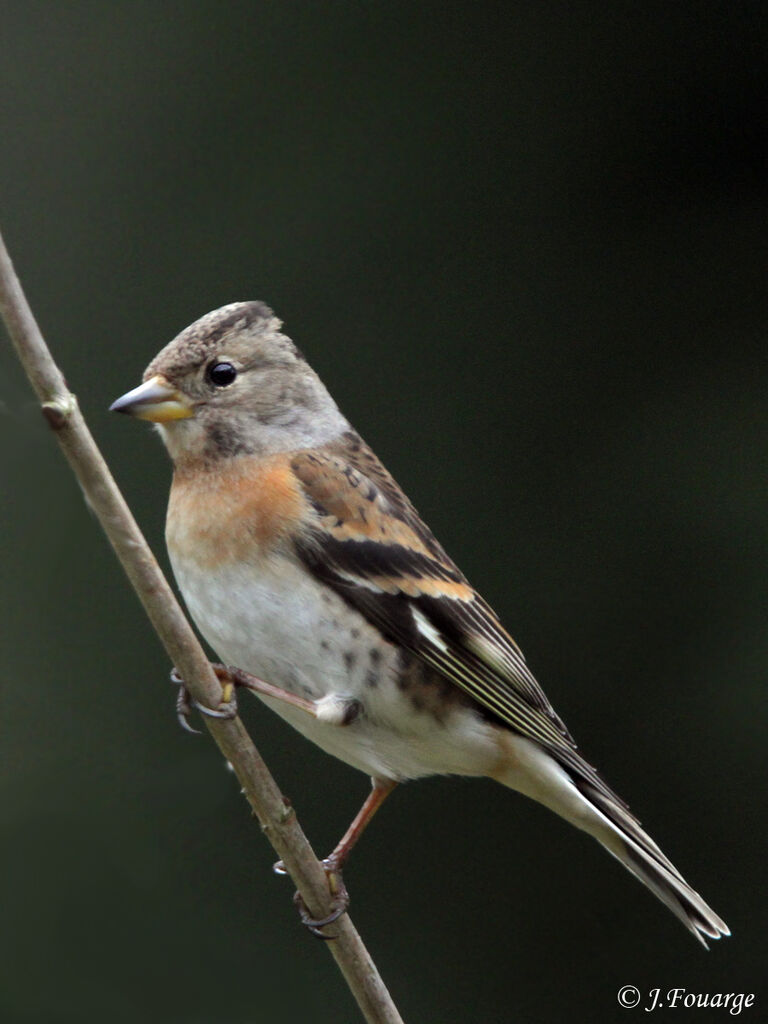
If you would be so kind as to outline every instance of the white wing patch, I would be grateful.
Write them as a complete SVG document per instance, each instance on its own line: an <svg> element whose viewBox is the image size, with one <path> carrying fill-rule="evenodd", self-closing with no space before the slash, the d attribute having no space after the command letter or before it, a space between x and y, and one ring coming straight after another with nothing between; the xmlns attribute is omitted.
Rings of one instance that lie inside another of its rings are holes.
<svg viewBox="0 0 768 1024"><path fill-rule="evenodd" d="M415 624L419 633L433 645L446 654L449 649L447 644L437 629L418 608L412 605L411 610Z"/></svg>

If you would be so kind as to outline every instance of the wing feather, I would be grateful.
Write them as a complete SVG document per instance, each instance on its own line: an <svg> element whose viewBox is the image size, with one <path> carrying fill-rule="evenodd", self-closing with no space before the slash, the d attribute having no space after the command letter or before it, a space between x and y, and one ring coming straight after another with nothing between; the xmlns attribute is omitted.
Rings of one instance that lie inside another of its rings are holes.
<svg viewBox="0 0 768 1024"><path fill-rule="evenodd" d="M312 572L346 599L389 637L466 692L492 718L549 749L565 767L606 796L626 807L578 752L575 743L531 673L518 646L502 626L492 609L475 591L435 539L389 473L356 434L348 434L336 444L319 451L297 453L290 463L316 515L311 527L296 541L298 554Z"/></svg>

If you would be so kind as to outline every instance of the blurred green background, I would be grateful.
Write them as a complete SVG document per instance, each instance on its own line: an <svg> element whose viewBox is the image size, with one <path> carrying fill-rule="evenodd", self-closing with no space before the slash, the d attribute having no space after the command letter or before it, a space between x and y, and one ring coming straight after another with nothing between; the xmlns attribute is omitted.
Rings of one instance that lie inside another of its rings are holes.
<svg viewBox="0 0 768 1024"><path fill-rule="evenodd" d="M615 996L621 985L757 993L750 1019L765 1019L767 792L766 276L768 195L764 146L768 17L764 3L531 4L22 2L0 4L0 223L38 319L136 515L166 566L162 531L170 466L152 431L106 413L158 349L198 315L234 299L266 300L468 575L497 609L584 750L735 933L708 953L598 846L539 807L490 783L439 778L402 788L383 811L347 868L355 918L408 1022L628 1021ZM353 1022L360 1019L324 947L299 928L288 882L270 874L273 857L211 742L177 729L166 660L43 423L8 345L0 343L0 824L0 1019L4 1022ZM366 778L322 755L254 702L243 709L247 724L320 854L329 851L368 790Z"/></svg>

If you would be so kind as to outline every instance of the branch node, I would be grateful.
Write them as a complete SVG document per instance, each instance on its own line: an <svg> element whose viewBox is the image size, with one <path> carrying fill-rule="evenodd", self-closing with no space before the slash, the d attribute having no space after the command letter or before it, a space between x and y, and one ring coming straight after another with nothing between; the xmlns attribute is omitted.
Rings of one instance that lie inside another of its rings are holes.
<svg viewBox="0 0 768 1024"><path fill-rule="evenodd" d="M48 424L52 430L59 430L63 428L77 408L77 401L75 396L70 391L64 395L59 396L53 400L42 403L41 408L42 413Z"/></svg>

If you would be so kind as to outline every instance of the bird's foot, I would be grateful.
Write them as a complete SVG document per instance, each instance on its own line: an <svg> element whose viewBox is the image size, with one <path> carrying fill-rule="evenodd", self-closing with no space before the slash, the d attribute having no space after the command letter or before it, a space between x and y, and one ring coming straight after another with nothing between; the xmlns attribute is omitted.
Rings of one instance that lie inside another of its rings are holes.
<svg viewBox="0 0 768 1024"><path fill-rule="evenodd" d="M325 941L333 940L337 936L325 934L322 929L338 920L348 909L350 898L344 882L341 870L334 857L332 856L323 861L331 897L331 912L323 918L316 918L311 915L300 892L294 894L293 901L298 910L301 922L314 935L318 938ZM282 861L278 861L272 868L277 874L288 874Z"/></svg>
<svg viewBox="0 0 768 1024"><path fill-rule="evenodd" d="M209 708L191 697L182 677L175 667L171 671L170 677L172 684L179 687L176 703L176 712L179 723L184 730L193 734L199 734L199 730L195 729L190 723L190 719L193 708L208 717L222 719L234 719L237 714L236 683L232 680L225 666L215 663L211 666L222 684L222 699L217 708Z"/></svg>

